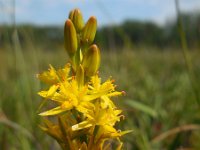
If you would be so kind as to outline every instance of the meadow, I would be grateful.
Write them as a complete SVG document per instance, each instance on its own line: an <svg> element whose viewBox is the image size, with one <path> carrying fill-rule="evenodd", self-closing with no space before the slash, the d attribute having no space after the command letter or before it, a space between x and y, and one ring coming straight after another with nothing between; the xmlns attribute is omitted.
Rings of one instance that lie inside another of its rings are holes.
<svg viewBox="0 0 200 150"><path fill-rule="evenodd" d="M189 76L182 51L177 48L168 49L140 48L136 48L130 49L123 49L116 51L115 50L109 51L103 50L102 54L100 73L104 80L111 76L115 81L118 86L117 89L126 91L126 95L115 99L118 105L123 111L125 118L118 126L122 129L133 129L133 132L128 134L123 137L124 145L124 149L133 150L131 149L146 150L163 150L167 149L171 150L178 149L200 149L200 111L198 101L197 101L199 93L194 91L193 86L194 84L196 91L200 91L200 54L198 49L190 50L192 69L193 75ZM15 48L8 46L4 49L0 49L0 149L5 150L29 150L36 149L40 150L59 149L57 143L43 132L38 126L41 121L38 115L38 109L41 99L37 94L43 86L36 77L36 74L47 69L49 64L53 64L56 68L63 67L69 60L66 53L62 47L49 51L43 49L29 42L27 47L21 47L17 42Z"/></svg>

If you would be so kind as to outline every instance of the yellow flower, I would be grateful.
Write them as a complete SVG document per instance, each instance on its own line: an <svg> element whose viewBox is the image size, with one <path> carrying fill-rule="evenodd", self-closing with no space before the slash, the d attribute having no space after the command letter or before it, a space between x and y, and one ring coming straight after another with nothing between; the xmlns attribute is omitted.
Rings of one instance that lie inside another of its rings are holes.
<svg viewBox="0 0 200 150"><path fill-rule="evenodd" d="M64 69L59 69L57 72L51 65L49 71L43 73L38 77L42 80L50 84L54 83L54 84L50 86L49 90L45 91L40 91L38 94L42 97L46 99L49 99L56 102L58 106L54 108L44 112L40 113L40 115L44 116L55 115L59 114L68 110L75 109L84 114L84 115L91 111L94 107L93 101L99 98L100 98L101 106L104 108L108 107L115 108L115 106L111 100L110 101L110 97L120 95L124 92L116 92L115 90L115 86L113 85L113 81L109 79L105 83L101 84L101 79L96 75L91 78L91 80L90 84L86 84L82 86L79 85L79 79L75 79L78 78L82 78L81 75L77 74L77 77L68 77L68 75L70 71L70 66L71 65L67 64Z"/></svg>
<svg viewBox="0 0 200 150"><path fill-rule="evenodd" d="M89 126L93 126L98 125L102 126L106 125L111 127L114 126L115 123L120 120L120 116L121 110L119 110L107 107L106 109L102 109L102 108L99 102L96 102L94 106L93 110L89 111L86 113L85 114L87 118L86 120L80 123L73 126L72 127L73 130L78 130L89 127Z"/></svg>
<svg viewBox="0 0 200 150"><path fill-rule="evenodd" d="M116 107L110 98L111 97L118 96L124 94L123 90L122 92L115 91L115 87L117 87L113 84L114 80L109 79L105 82L102 85L101 82L101 78L98 77L98 75L96 75L91 78L91 86L90 88L92 89L93 93L105 93L100 97L101 101L100 100L101 104L101 107L104 108L108 107L115 108L116 108Z"/></svg>
<svg viewBox="0 0 200 150"><path fill-rule="evenodd" d="M95 143L97 142L101 142L99 143L103 142L101 141L109 138L116 138L132 131L126 131L120 132L122 131L117 131L114 127L115 123L119 121L120 121L120 117L123 115L120 115L122 111L117 109L108 107L105 109L103 109L98 101L95 104L95 108L87 114L86 113L87 118L86 120L72 126L72 130L75 131L87 128L96 129L97 129L95 139Z"/></svg>
<svg viewBox="0 0 200 150"><path fill-rule="evenodd" d="M88 86L86 85L80 89L77 82L75 78L71 78L73 79L69 81L67 80L64 81L59 83L59 87L58 87L57 91L50 95L48 94L51 89L54 88L55 85L54 85L48 90L39 92L39 95L45 98L51 99L53 101L57 102L58 106L54 108L49 110L42 113L39 114L43 116L55 115L59 114L68 110L75 109L79 111L80 112L84 113L93 108L93 104L90 101L96 98L95 96L91 97L89 97L90 99L87 98L87 96Z"/></svg>
<svg viewBox="0 0 200 150"><path fill-rule="evenodd" d="M46 83L51 85L54 84L55 84L61 81L62 80L67 80L70 70L70 65L68 62L68 65L67 63L63 69L59 69L57 72L52 65L48 65L50 66L49 70L37 75L38 78L42 81Z"/></svg>

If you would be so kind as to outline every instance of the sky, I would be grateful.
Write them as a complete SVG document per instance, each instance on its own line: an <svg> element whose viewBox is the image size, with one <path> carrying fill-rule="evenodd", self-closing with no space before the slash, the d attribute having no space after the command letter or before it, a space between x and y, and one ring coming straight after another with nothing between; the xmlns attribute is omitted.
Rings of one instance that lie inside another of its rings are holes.
<svg viewBox="0 0 200 150"><path fill-rule="evenodd" d="M13 6L13 0L0 0L0 23L12 23L13 20L12 17L15 12L16 22L19 24L22 23L32 23L38 25L62 25L68 17L68 14L71 9L78 8L82 11L85 21L92 15L96 16L100 26L103 25L117 24L122 22L128 19L135 19L143 21L153 21L159 24L163 24L170 19L176 17L175 8L175 4L174 0L15 0L15 11L14 12ZM181 11L191 11L200 10L200 0L179 0Z"/></svg>

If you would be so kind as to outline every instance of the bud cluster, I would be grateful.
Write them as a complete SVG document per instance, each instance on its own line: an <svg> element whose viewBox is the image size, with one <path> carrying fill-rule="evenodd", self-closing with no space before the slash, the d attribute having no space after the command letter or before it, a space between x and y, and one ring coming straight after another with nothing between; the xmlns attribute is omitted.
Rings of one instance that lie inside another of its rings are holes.
<svg viewBox="0 0 200 150"><path fill-rule="evenodd" d="M81 13L79 9L75 9L71 11L69 15L69 19L65 22L64 33L64 40L65 48L71 60L73 71L75 72L82 66L83 71L87 77L90 77L96 74L100 64L100 51L96 44L92 44L94 40L97 28L97 21L95 17L94 16L90 17L88 21L84 25L84 21Z"/></svg>
<svg viewBox="0 0 200 150"><path fill-rule="evenodd" d="M115 128L115 124L120 121L121 118L125 118L121 114L122 110L117 108L111 98L117 96L123 95L124 93L115 90L114 80L110 79L102 83L98 73L97 74L100 64L100 51L97 45L93 44L97 28L97 22L95 17L90 17L88 21L84 24L82 15L79 9L75 9L70 12L69 17L65 23L64 30L64 42L65 48L70 58L70 62L64 68L56 70L51 65L48 71L38 74L38 78L45 83L49 85L49 89L38 92L39 95L44 98L44 102L49 101L53 102L53 108L42 112L39 115L43 116L44 120L44 125L40 126L43 131L44 131L56 140L60 145L63 150L96 150L111 149L113 138L117 143L114 149L120 150L122 147L122 143L119 138L130 131L120 131ZM40 108L46 103L42 103ZM54 119L57 118L57 123Z"/></svg>

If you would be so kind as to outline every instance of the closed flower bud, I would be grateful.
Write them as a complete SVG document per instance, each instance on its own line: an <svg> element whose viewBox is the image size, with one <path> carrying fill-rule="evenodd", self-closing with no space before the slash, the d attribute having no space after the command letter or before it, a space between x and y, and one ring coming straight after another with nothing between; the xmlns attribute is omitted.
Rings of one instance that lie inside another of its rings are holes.
<svg viewBox="0 0 200 150"><path fill-rule="evenodd" d="M79 9L75 9L71 11L69 15L69 18L73 23L77 32L79 32L83 29L84 25L84 22L81 11Z"/></svg>
<svg viewBox="0 0 200 150"><path fill-rule="evenodd" d="M78 45L77 40L77 36L76 31L73 24L69 18L65 23L64 32L64 43L66 51L67 51L71 58L74 55L77 49Z"/></svg>
<svg viewBox="0 0 200 150"><path fill-rule="evenodd" d="M68 19L69 18L71 21L72 19L73 18L75 9L74 9L70 11Z"/></svg>
<svg viewBox="0 0 200 150"><path fill-rule="evenodd" d="M85 26L83 29L82 34L82 40L83 44L87 44L87 45L91 44L94 40L97 28L97 22L96 18L92 16L93 17L90 17Z"/></svg>
<svg viewBox="0 0 200 150"><path fill-rule="evenodd" d="M76 75L76 80L78 84L79 88L81 88L84 84L84 70L81 64L80 65L77 70Z"/></svg>
<svg viewBox="0 0 200 150"><path fill-rule="evenodd" d="M91 46L90 47L85 54L83 60L83 67L85 71L86 76L90 77L91 76L95 75L99 67L100 63L100 51L98 47L94 44Z"/></svg>

